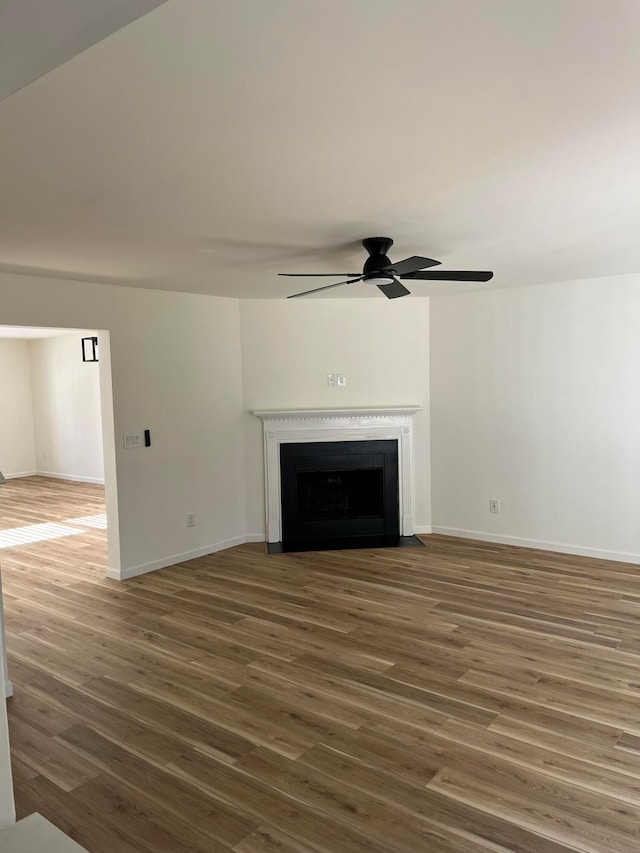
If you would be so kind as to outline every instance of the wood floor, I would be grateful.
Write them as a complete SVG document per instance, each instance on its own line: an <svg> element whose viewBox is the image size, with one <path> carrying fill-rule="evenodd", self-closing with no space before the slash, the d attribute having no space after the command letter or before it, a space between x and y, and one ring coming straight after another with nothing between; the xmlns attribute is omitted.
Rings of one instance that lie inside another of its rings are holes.
<svg viewBox="0 0 640 853"><path fill-rule="evenodd" d="M426 547L265 556L261 545L246 545L119 584L104 579L104 530L1 551L14 696L9 703L18 815L38 810L93 853L179 853L183 851L258 853L433 851L439 853L479 853L483 851L629 853L640 851L640 567L433 536L425 537ZM97 488L31 479L0 487L1 528L15 526L16 517L32 523L51 510L59 520L101 511Z"/></svg>

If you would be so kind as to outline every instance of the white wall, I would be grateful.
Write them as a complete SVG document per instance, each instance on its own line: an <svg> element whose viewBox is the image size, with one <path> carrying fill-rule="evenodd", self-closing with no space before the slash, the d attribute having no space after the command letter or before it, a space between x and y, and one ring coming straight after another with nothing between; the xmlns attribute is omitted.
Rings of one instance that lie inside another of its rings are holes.
<svg viewBox="0 0 640 853"><path fill-rule="evenodd" d="M304 301L266 300L243 300L240 305L242 340L244 404L246 410L297 408L336 408L414 404L427 407L429 396L429 299L376 299L312 299ZM262 425L257 417L246 414L247 454L247 529L250 534L263 534L265 526ZM418 529L427 530L430 521L429 454L429 418L427 409L415 416L414 451L415 467L415 519ZM328 372L346 374L346 388L327 387Z"/></svg>
<svg viewBox="0 0 640 853"><path fill-rule="evenodd" d="M113 388L113 420L115 432L115 470L109 480L117 482L116 506L110 506L109 521L111 531L120 527L120 566L110 538L110 558L115 575L121 567L125 574L164 565L241 540L245 531L245 484L239 312L237 300L90 284L0 273L0 315L4 324L110 330L109 338L101 342L101 355L110 344ZM151 429L152 447L124 451L122 433ZM196 528L187 529L185 515L196 513Z"/></svg>
<svg viewBox="0 0 640 853"><path fill-rule="evenodd" d="M432 479L434 530L544 546L640 561L640 276L621 276L432 299L431 309ZM501 514L489 514L489 498L501 499Z"/></svg>
<svg viewBox="0 0 640 853"><path fill-rule="evenodd" d="M34 447L34 436L29 349L28 340L0 339L0 469L7 477L34 474L36 466Z"/></svg>
<svg viewBox="0 0 640 853"><path fill-rule="evenodd" d="M36 465L39 474L100 483L104 482L99 364L82 361L81 338L92 333L86 332L29 341Z"/></svg>
<svg viewBox="0 0 640 853"><path fill-rule="evenodd" d="M429 403L429 300L254 300L244 301L5 275L0 277L0 315L6 324L109 329L112 350L116 480L123 568L130 571L169 563L264 531L263 474L260 422L245 412L257 408L393 405ZM633 275L613 278L434 298L431 302L432 437L427 412L416 416L416 522L423 530L431 523L429 447L432 443L434 524L441 529L639 558L640 530L635 521L640 503L640 443L636 438L640 422L640 282ZM151 428L153 447L125 452L121 433ZM338 371L347 374L346 389L328 388L325 374ZM496 516L488 513L488 499L500 498L503 512ZM185 513L196 512L197 528L186 530Z"/></svg>

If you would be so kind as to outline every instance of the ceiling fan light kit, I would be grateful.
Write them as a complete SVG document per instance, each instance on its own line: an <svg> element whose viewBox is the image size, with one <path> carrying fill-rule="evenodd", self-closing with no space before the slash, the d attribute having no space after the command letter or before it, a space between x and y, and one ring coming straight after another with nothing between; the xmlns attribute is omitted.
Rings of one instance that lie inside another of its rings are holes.
<svg viewBox="0 0 640 853"><path fill-rule="evenodd" d="M327 290L336 287L363 281L373 284L378 287L387 298L392 299L411 294L400 280L461 281L487 282L494 276L492 271L427 271L432 267L440 265L439 261L421 256L412 256L396 263L390 260L387 254L393 244L393 239L386 237L372 237L363 239L362 243L369 255L364 265L362 273L304 274L280 273L281 276L305 277L341 277L346 276L346 280L290 295L286 298L296 298Z"/></svg>

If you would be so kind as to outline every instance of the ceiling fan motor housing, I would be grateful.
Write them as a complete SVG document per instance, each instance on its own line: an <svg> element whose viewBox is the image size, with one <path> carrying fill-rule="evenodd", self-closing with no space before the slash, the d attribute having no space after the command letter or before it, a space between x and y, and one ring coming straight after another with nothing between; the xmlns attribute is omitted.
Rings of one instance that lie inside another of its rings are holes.
<svg viewBox="0 0 640 853"><path fill-rule="evenodd" d="M364 247L369 254L363 268L363 273L367 279L383 277L390 281L388 270L386 270L386 275L371 275L389 267L392 263L387 254L393 244L393 239L384 237L375 237L371 238L367 238L362 241Z"/></svg>

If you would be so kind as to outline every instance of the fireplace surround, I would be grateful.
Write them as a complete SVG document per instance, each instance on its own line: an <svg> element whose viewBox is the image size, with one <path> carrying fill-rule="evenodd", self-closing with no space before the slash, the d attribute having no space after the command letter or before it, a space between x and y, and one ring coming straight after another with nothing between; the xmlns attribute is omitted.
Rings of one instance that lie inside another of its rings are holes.
<svg viewBox="0 0 640 853"><path fill-rule="evenodd" d="M414 533L412 473L412 416L422 408L414 406L380 408L275 410L253 412L263 421L267 543L274 544L283 542L282 483L281 448L288 444L326 444L330 442L394 442L397 448L397 508L393 510L397 518L397 528L400 537L411 537Z"/></svg>

